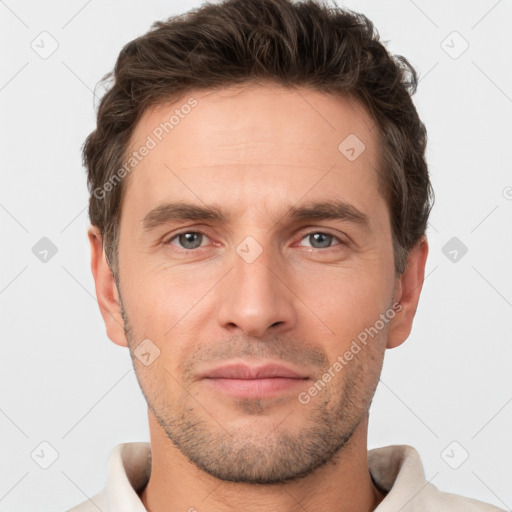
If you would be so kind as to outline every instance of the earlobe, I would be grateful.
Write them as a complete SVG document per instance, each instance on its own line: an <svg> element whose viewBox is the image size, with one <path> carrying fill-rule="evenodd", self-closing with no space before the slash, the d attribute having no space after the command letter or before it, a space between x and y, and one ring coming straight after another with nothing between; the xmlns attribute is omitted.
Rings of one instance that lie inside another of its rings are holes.
<svg viewBox="0 0 512 512"><path fill-rule="evenodd" d="M408 337L411 331L423 284L424 278L425 267L428 254L428 242L424 235L417 244L410 250L405 271L398 279L395 290L394 302L400 304L400 308L397 308L397 313L391 322L388 334L387 348L394 348L402 344Z"/></svg>
<svg viewBox="0 0 512 512"><path fill-rule="evenodd" d="M125 334L124 323L121 312L121 306L116 283L110 267L107 261L103 248L102 236L99 230L96 226L91 226L88 231L88 236L91 248L91 269L95 283L96 296L105 325L107 334L111 341L118 345L127 347L128 345Z"/></svg>

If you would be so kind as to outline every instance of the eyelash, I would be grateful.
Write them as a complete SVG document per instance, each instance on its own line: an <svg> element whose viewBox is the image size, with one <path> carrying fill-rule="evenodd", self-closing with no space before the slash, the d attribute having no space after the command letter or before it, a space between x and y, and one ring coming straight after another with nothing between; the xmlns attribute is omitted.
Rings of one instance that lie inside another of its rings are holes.
<svg viewBox="0 0 512 512"><path fill-rule="evenodd" d="M175 239L184 234L199 234L203 235L208 238L210 237L201 231L185 230L174 234L164 242L164 245L172 245L178 252L187 253L191 253L205 247L200 246L194 249L187 249L174 246L171 242ZM338 241L340 246L345 246L348 244L339 237L328 231L313 230L304 234L301 238L301 242L305 238L311 235L315 234L319 234L331 236L333 239ZM338 246L336 245L330 247L324 248L319 248L309 247L309 249L325 252L329 250L333 249Z"/></svg>

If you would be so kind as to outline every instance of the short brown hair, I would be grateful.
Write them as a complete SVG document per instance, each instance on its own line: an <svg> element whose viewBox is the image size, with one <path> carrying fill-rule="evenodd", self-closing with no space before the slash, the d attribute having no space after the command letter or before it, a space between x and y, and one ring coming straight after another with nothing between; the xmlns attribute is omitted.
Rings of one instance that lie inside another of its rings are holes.
<svg viewBox="0 0 512 512"><path fill-rule="evenodd" d="M391 55L380 41L371 21L363 15L312 0L297 2L290 0L228 0L217 4L207 3L195 10L154 23L149 32L125 45L119 55L113 71L103 77L103 83L111 82L98 107L97 127L87 138L83 147L83 161L88 173L90 221L101 231L105 253L112 271L117 277L119 220L125 184L115 182L125 159L131 136L138 121L149 107L181 98L190 90L222 88L231 85L266 81L290 87L301 86L323 92L355 97L366 107L379 128L381 157L380 180L390 212L396 274L405 271L409 251L425 233L429 214L433 203L433 193L425 160L426 132L411 99L418 83L416 71L404 57Z"/></svg>

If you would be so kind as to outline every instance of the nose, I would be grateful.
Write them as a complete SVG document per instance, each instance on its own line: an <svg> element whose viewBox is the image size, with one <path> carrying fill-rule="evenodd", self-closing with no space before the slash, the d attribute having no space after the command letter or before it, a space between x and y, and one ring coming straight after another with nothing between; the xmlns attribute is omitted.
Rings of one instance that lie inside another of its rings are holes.
<svg viewBox="0 0 512 512"><path fill-rule="evenodd" d="M276 332L281 333L291 329L295 326L297 318L296 311L296 298L293 292L293 284L271 254L270 249L265 251L254 261L248 262L235 252L233 259L233 268L222 282L219 292L220 302L218 310L218 321L220 326L231 331L238 329L247 336L260 337L264 336L267 330L271 328Z"/></svg>

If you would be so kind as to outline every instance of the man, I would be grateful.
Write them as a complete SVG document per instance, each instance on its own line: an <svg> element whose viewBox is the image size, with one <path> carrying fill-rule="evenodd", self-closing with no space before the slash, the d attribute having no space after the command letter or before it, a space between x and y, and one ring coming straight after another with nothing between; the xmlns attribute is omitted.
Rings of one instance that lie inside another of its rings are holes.
<svg viewBox="0 0 512 512"><path fill-rule="evenodd" d="M416 73L404 57L392 57L379 41L370 21L363 16L312 2L294 3L290 0L227 0L154 25L152 31L124 46L115 67L112 85L99 106L97 128L87 139L83 150L90 191L92 267L98 301L110 340L130 350L136 374L147 403L151 442L119 444L110 456L106 489L73 511L278 511L321 510L325 512L499 510L491 505L440 491L426 481L417 451L410 446L393 446L367 451L368 412L380 375L385 349L401 345L410 333L423 282L428 247L425 230L433 199L425 158L426 133L410 98L417 85Z"/></svg>

